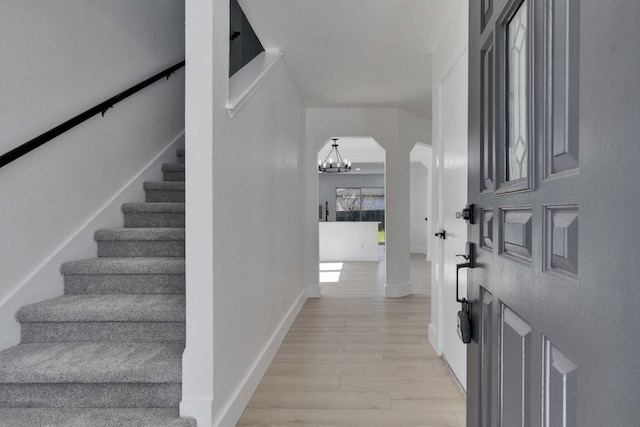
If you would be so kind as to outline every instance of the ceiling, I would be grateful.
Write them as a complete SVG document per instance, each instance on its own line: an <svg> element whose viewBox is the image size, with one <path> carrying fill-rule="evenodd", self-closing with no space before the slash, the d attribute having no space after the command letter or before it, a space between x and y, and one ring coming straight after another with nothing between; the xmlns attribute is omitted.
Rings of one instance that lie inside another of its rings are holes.
<svg viewBox="0 0 640 427"><path fill-rule="evenodd" d="M447 0L239 0L243 9L265 49L279 49L285 52L285 61L302 95L304 103L310 107L397 107L427 118L431 118L431 62L433 52L455 3Z"/></svg>

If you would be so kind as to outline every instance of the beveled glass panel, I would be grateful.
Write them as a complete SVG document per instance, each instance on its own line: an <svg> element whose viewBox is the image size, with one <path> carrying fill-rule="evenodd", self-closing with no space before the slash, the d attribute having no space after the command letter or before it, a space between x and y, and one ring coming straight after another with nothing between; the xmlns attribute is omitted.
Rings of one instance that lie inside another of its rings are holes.
<svg viewBox="0 0 640 427"><path fill-rule="evenodd" d="M527 56L528 52L527 45L528 41L527 12L527 1L524 0L507 25L507 89L508 93L507 104L507 160L506 181L512 181L528 177L528 135L527 104L528 100L527 91Z"/></svg>

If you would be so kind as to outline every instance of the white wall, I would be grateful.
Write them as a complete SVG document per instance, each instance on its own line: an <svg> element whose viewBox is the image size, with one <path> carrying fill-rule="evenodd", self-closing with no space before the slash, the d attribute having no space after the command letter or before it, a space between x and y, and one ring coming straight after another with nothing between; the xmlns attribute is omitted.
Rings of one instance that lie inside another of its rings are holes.
<svg viewBox="0 0 640 427"><path fill-rule="evenodd" d="M441 125L444 119L441 115L442 105L442 85L447 76L466 50L468 45L468 2L464 0L455 0L456 7L435 51L433 58L433 114L432 119L433 151L432 178L431 182L432 198L430 217L431 231L438 230L443 225L443 218L441 198L447 196L447 183L442 180L443 170L442 132ZM442 241L434 237L432 232L429 233L432 264L432 277L431 322L429 326L429 338L430 342L439 354L443 353L444 318L456 317L456 312L449 309L443 309L443 272L444 267L442 249ZM463 355L455 353L445 357L456 358Z"/></svg>
<svg viewBox="0 0 640 427"><path fill-rule="evenodd" d="M87 223L100 213L105 203L117 194L183 131L184 71L179 71L169 79L157 83L109 110L104 118L96 117L10 164L0 169L0 199L3 207L0 211L0 270L2 274L0 285L0 348L15 344L18 338L18 328L14 318L15 310L22 305L62 294L62 280L58 265L48 263L54 256L60 261L75 257L94 257L96 248L90 234L82 235L80 244L68 255L65 250ZM4 153L184 58L184 5L171 0L129 2L124 0L49 2L27 0L0 2L0 63L2 68L0 82L0 153ZM122 226L122 215L116 212L108 222L93 224L97 226Z"/></svg>
<svg viewBox="0 0 640 427"><path fill-rule="evenodd" d="M324 211L325 201L329 201L329 221L335 221L336 217L336 188L356 188L360 187L375 188L384 188L384 174L336 174L324 173L322 174L317 174L319 182L319 195L318 204L322 205ZM324 222L324 214L322 220Z"/></svg>
<svg viewBox="0 0 640 427"><path fill-rule="evenodd" d="M319 222L319 262L347 261L365 261L374 262L379 261L378 244L378 222Z"/></svg>
<svg viewBox="0 0 640 427"><path fill-rule="evenodd" d="M317 227L318 209L317 205L318 197L317 161L317 153L330 137L371 137L386 150L385 168L386 238L386 273L385 296L400 297L411 293L411 285L409 277L410 243L409 214L409 153L417 142L429 143L430 121L394 108L308 108L306 112L307 134L307 147L306 164L314 166L308 168L306 178L307 184L306 236L308 240L305 253L306 275L309 296L319 296L318 269L318 240Z"/></svg>
<svg viewBox="0 0 640 427"><path fill-rule="evenodd" d="M427 248L426 244L427 234L427 223L424 219L428 217L427 203L428 189L428 170L422 163L416 162L411 162L410 167L410 249L411 253L426 254Z"/></svg>
<svg viewBox="0 0 640 427"><path fill-rule="evenodd" d="M305 191L303 170L304 150L304 110L285 63L280 63L232 119L224 108L228 98L228 2L204 2L189 0L187 4L187 117L186 130L187 163L187 341L183 364L183 396L181 415L195 416L200 427L235 425L305 298L304 279L304 239L303 228Z"/></svg>

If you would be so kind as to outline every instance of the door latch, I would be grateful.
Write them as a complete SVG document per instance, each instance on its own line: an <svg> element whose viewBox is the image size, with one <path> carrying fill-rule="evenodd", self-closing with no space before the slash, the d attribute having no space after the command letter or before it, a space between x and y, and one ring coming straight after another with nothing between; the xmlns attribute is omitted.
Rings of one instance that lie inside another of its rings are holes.
<svg viewBox="0 0 640 427"><path fill-rule="evenodd" d="M446 231L443 229L438 232L435 233L435 236L440 238L441 239L446 239Z"/></svg>
<svg viewBox="0 0 640 427"><path fill-rule="evenodd" d="M471 326L471 303L467 301L465 297L459 298L459 271L464 268L475 268L475 244L467 241L465 254L458 254L455 256L462 256L467 262L456 264L456 301L461 303L461 309L457 314L457 334L465 345L471 342L472 329Z"/></svg>
<svg viewBox="0 0 640 427"><path fill-rule="evenodd" d="M465 207L461 212L456 212L456 218L458 219L462 219L466 221L469 221L470 224L475 224L474 211L475 206L474 204L470 204Z"/></svg>

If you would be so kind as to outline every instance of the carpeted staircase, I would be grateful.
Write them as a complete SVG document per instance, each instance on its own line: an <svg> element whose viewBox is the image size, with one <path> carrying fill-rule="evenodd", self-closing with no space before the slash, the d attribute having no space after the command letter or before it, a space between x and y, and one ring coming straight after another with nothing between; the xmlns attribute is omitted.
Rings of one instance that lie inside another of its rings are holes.
<svg viewBox="0 0 640 427"><path fill-rule="evenodd" d="M185 281L184 150L178 150L178 163L162 165L164 182L144 182L146 202L123 204L124 228L100 230L95 233L98 258L68 262L61 267L65 285L64 296L23 307L16 315L21 324L21 344L0 353L0 427L58 426L170 427L195 426L194 420L179 418L178 407L181 397L181 360L185 339Z"/></svg>

